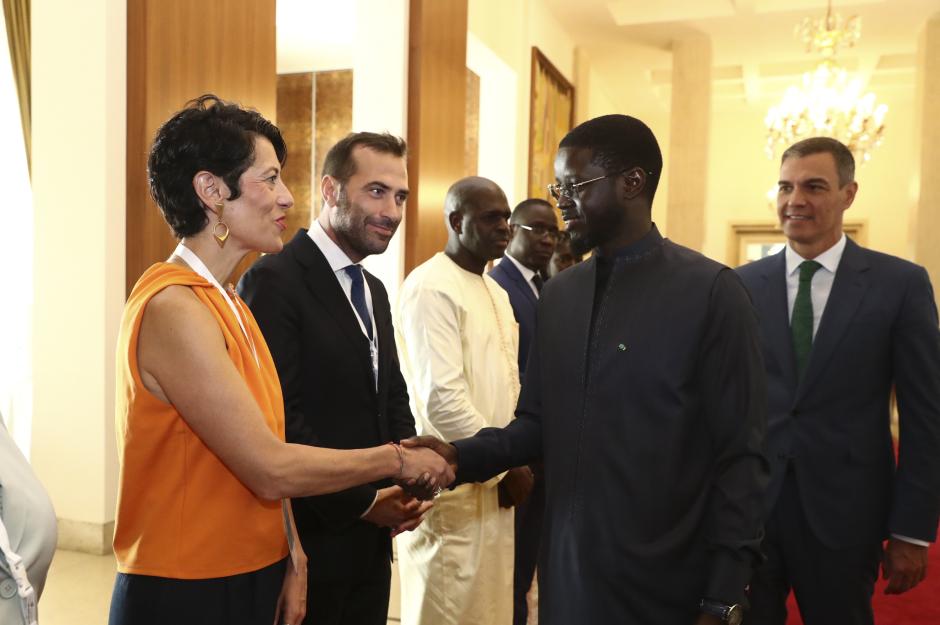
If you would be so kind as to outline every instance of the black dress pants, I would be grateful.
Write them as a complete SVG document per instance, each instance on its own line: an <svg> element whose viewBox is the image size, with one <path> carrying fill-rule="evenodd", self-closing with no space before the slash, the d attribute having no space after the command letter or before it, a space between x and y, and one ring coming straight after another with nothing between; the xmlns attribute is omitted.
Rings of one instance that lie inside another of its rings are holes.
<svg viewBox="0 0 940 625"><path fill-rule="evenodd" d="M528 615L527 594L532 584L535 572L539 548L545 500L545 488L543 470L533 470L535 480L529 499L515 509L515 541L514 570L513 625L525 625Z"/></svg>
<svg viewBox="0 0 940 625"><path fill-rule="evenodd" d="M804 625L873 625L871 601L882 552L882 542L835 550L820 542L807 522L800 499L795 474L788 470L779 498L767 524L762 548L767 559L757 570L751 584L750 598L751 608L745 616L744 625L784 625L787 618L786 600L791 588L794 593Z"/></svg>
<svg viewBox="0 0 940 625"><path fill-rule="evenodd" d="M176 579L142 575L117 573L110 608L109 625L269 625L273 623L278 599L284 580L286 559L257 571L231 576L208 579Z"/></svg>
<svg viewBox="0 0 940 625"><path fill-rule="evenodd" d="M308 579L307 598L307 614L303 625L383 625L387 624L391 574L390 559L383 541L372 563L365 563L360 573L352 579L339 581L317 579L316 574ZM318 566L315 553L311 553L309 567Z"/></svg>

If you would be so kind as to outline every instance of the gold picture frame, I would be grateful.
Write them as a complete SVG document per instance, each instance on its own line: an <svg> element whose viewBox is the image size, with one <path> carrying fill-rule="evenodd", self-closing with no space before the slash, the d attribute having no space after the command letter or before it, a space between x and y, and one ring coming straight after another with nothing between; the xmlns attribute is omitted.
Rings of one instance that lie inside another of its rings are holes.
<svg viewBox="0 0 940 625"><path fill-rule="evenodd" d="M575 88L547 58L538 48L533 46L532 51L530 94L529 153L528 180L528 198L540 198L551 201L547 186L555 182L554 169L554 158L560 141L570 131L574 124L574 101Z"/></svg>
<svg viewBox="0 0 940 625"><path fill-rule="evenodd" d="M778 223L766 222L732 223L727 256L732 266L739 266L773 254L779 251L786 242L786 238L782 232ZM849 238L864 246L866 242L866 223L861 221L843 223L843 230Z"/></svg>

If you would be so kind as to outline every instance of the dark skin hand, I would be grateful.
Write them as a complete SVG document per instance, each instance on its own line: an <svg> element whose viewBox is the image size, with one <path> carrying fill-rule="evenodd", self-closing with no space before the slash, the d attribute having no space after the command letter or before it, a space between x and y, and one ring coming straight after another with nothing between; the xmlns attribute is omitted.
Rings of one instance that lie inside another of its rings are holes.
<svg viewBox="0 0 940 625"><path fill-rule="evenodd" d="M889 581L884 594L901 594L913 588L927 577L928 547L917 545L901 540L892 538L887 541L883 557L882 568L883 578Z"/></svg>
<svg viewBox="0 0 940 625"><path fill-rule="evenodd" d="M529 467L524 466L508 470L506 475L500 483L509 499L508 503L501 500L500 506L505 507L517 506L526 501L530 494L534 484L534 477ZM428 447L440 455L447 461L455 472L457 467L457 452L454 446L432 436L419 436L400 441L404 447ZM416 489L422 489L423 485L417 484L402 486L413 494ZM419 492L420 495L427 495L427 492ZM414 495L419 498L424 498L418 495Z"/></svg>
<svg viewBox="0 0 940 625"><path fill-rule="evenodd" d="M723 622L716 616L709 614L705 614L700 614L695 623L695 625L722 625Z"/></svg>
<svg viewBox="0 0 940 625"><path fill-rule="evenodd" d="M402 446L408 448L427 447L445 459L455 473L457 468L457 451L454 446L433 436L426 435L413 437L399 441ZM419 500L429 500L434 498L437 493L435 487L423 479L405 481L398 484L408 493Z"/></svg>
<svg viewBox="0 0 940 625"><path fill-rule="evenodd" d="M531 469L527 466L510 469L500 482L500 496L499 506L507 508L521 505L527 500L531 493L534 483L534 476Z"/></svg>

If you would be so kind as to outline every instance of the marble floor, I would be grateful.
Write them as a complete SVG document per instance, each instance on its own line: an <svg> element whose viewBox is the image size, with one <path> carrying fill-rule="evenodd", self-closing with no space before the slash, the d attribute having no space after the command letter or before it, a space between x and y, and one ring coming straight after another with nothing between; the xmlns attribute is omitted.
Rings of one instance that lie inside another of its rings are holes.
<svg viewBox="0 0 940 625"><path fill-rule="evenodd" d="M69 551L58 550L50 569L44 591L39 604L40 625L103 625L107 623L110 597L115 575L115 563L113 555L98 556ZM393 566L392 586L388 625L399 625L399 593L397 567Z"/></svg>

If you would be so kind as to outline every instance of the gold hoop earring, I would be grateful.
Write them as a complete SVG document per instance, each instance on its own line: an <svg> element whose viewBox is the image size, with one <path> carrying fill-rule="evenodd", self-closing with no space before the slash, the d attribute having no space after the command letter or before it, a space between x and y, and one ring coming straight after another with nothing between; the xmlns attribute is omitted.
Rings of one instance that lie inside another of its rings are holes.
<svg viewBox="0 0 940 625"><path fill-rule="evenodd" d="M228 227L222 220L224 208L224 204L218 201L215 206L218 210L217 214L218 220L216 224L213 227L212 233L220 248L224 247L225 244L230 232Z"/></svg>

